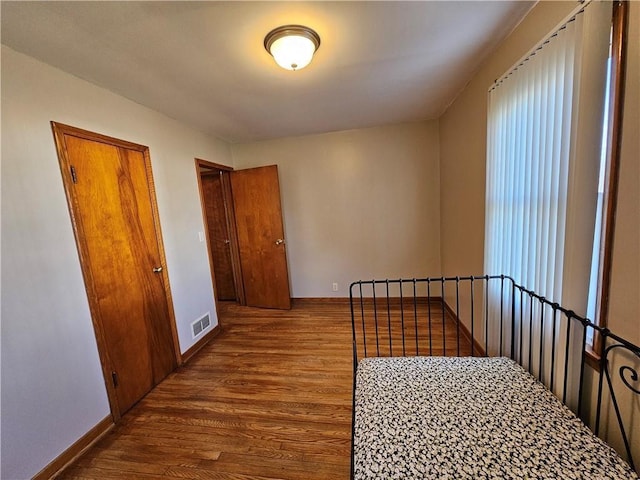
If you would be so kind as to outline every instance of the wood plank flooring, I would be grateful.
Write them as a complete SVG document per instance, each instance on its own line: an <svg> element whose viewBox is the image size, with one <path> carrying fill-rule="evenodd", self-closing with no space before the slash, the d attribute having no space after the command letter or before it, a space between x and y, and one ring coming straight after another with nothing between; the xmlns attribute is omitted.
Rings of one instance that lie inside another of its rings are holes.
<svg viewBox="0 0 640 480"><path fill-rule="evenodd" d="M227 304L221 306L222 333L185 365L174 372L125 415L112 431L59 477L65 479L155 479L159 478L259 480L286 480L349 479L352 387L352 357L350 313L348 304L334 301L298 300L290 311L256 309Z"/></svg>

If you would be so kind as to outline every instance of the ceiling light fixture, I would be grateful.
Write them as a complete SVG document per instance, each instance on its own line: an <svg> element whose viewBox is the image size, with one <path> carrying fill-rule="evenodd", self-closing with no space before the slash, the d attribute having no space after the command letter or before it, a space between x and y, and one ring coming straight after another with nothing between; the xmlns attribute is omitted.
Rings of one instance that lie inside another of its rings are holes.
<svg viewBox="0 0 640 480"><path fill-rule="evenodd" d="M268 33L264 40L265 49L272 55L278 65L287 70L298 70L303 68L311 62L314 54L320 45L320 37L315 31L305 26L297 25L286 25L277 28Z"/></svg>

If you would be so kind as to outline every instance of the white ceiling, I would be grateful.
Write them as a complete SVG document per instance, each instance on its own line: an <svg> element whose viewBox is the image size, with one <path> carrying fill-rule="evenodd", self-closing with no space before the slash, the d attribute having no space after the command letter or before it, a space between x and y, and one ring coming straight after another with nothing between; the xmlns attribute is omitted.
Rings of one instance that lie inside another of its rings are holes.
<svg viewBox="0 0 640 480"><path fill-rule="evenodd" d="M2 2L1 21L2 43L201 130L234 143L437 118L459 93L486 56L513 29L535 2L506 1L388 2L105 2ZM304 24L318 31L322 41L312 65L298 72L286 71L278 67L263 47L263 38L272 28L289 23Z"/></svg>

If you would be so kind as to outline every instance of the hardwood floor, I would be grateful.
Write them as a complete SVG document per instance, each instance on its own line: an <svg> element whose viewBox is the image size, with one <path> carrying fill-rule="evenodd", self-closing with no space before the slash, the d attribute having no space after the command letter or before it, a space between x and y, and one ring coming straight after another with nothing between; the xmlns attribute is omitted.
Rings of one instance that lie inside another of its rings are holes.
<svg viewBox="0 0 640 480"><path fill-rule="evenodd" d="M58 478L66 479L144 479L163 478L255 480L282 479L286 480L349 479L352 387L352 357L350 313L348 304L334 301L298 300L290 311L256 309L227 304L221 305L222 333L193 357L189 363L175 371L132 409L111 432Z"/></svg>
<svg viewBox="0 0 640 480"><path fill-rule="evenodd" d="M222 308L222 333L194 357L189 363L172 374L136 405L106 437L62 474L63 479L134 478L245 479L349 479L350 452L352 361L350 318L348 304L303 301L296 303L290 311L265 310L226 305Z"/></svg>

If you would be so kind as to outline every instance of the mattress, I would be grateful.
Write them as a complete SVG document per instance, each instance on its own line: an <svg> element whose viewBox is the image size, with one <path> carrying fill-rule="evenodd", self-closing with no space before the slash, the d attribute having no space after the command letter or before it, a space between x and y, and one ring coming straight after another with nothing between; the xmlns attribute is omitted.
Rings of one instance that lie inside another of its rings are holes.
<svg viewBox="0 0 640 480"><path fill-rule="evenodd" d="M396 358L365 358L359 362L356 379L354 442L354 476L355 480L374 479L556 479L638 479L637 475L613 449L594 435L582 422L547 389L520 366L507 358L437 357L400 357Z"/></svg>

